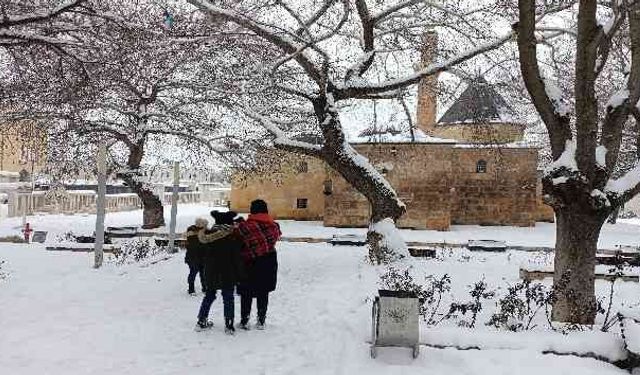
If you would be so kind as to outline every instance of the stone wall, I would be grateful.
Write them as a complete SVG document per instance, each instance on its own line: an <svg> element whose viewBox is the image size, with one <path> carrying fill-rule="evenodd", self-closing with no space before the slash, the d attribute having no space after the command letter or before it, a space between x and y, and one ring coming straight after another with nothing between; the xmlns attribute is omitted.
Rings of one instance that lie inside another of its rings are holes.
<svg viewBox="0 0 640 375"><path fill-rule="evenodd" d="M458 146L453 148L454 171L453 176L453 183L455 187L452 211L452 224L507 225L530 226L535 225L537 210L537 197L536 193L537 181L537 150L528 148L475 148ZM478 163L482 161L486 162L486 168L484 173L478 173Z"/></svg>
<svg viewBox="0 0 640 375"><path fill-rule="evenodd" d="M237 212L248 212L251 200L262 199L268 203L270 213L279 219L316 220L322 220L324 209L324 203L323 184L326 178L325 163L313 158L279 152L275 152L265 162L269 167L259 171L240 173L233 178L230 194L231 209ZM298 199L307 199L307 208L298 208Z"/></svg>
<svg viewBox="0 0 640 375"><path fill-rule="evenodd" d="M536 192L536 178L537 150L526 148L499 149L476 146L459 147L441 144L362 144L354 147L368 158L379 171L383 172L407 207L407 212L398 222L399 227L421 229L448 230L451 224L519 225L524 226L534 225L538 212L538 200ZM367 226L370 209L366 200L335 173L329 173L333 186L332 194L326 198L324 222L326 226ZM477 168L480 160L486 161L486 170L479 174Z"/></svg>
<svg viewBox="0 0 640 375"><path fill-rule="evenodd" d="M457 140L462 142L483 143L506 143L520 141L523 139L524 125L516 124L438 124L435 128L434 135L438 137Z"/></svg>
<svg viewBox="0 0 640 375"><path fill-rule="evenodd" d="M500 148L472 145L402 143L398 144L359 144L352 146L367 158L388 180L396 190L400 198L407 206L407 212L398 222L399 227L421 229L448 230L451 224L507 225L530 226L542 218L549 219L548 212L544 212L537 186L537 150L529 148ZM269 204L271 213L280 219L317 220L323 219L326 226L347 227L363 227L369 224L370 207L366 199L335 172L316 159L290 154L279 154L267 172L239 175L233 181L230 198L232 210L247 213L251 199L264 198ZM308 206L305 210L296 208L297 198L308 198ZM302 161L307 164L306 172L301 172L299 166ZM484 161L484 168L479 174L478 161Z"/></svg>
<svg viewBox="0 0 640 375"><path fill-rule="evenodd" d="M359 152L366 156L378 170L382 172L396 190L399 196L407 206L407 211L397 224L401 227L421 229L430 228L444 230L448 229L450 207L451 203L449 199L450 182L448 177L451 166L451 145L397 144L361 144L353 147ZM366 199L347 184L343 179L334 172L329 174L334 186L332 194L326 198L324 222L326 226L366 226L369 221L370 208Z"/></svg>

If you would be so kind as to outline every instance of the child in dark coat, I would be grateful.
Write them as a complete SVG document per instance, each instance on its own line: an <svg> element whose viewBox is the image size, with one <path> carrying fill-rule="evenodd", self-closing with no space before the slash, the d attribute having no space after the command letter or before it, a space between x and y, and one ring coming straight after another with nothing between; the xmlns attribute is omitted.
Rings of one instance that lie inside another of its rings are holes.
<svg viewBox="0 0 640 375"><path fill-rule="evenodd" d="M212 303L216 298L217 290L221 290L224 306L225 334L235 334L234 321L234 296L236 284L244 279L245 275L244 266L241 255L242 241L233 231L235 212L224 212L212 211L216 224L209 231L201 232L198 237L204 248L203 253L204 275L206 293L201 303L196 330L210 328L212 324L207 320Z"/></svg>
<svg viewBox="0 0 640 375"><path fill-rule="evenodd" d="M189 272L187 280L188 282L188 293L191 295L195 295L195 279L198 274L200 275L200 280L203 293L204 292L205 286L202 269L203 268L202 257L202 252L203 246L198 239L198 232L203 231L208 227L208 220L201 218L197 218L195 224L189 227L188 227L185 235L186 239L186 247L185 262L189 268Z"/></svg>

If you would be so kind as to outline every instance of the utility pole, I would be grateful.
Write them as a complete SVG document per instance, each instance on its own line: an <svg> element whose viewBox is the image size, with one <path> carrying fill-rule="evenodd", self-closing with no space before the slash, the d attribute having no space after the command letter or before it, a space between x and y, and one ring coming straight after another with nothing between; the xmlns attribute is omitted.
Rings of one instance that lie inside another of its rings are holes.
<svg viewBox="0 0 640 375"><path fill-rule="evenodd" d="M172 194L172 202L170 223L169 242L169 252L173 253L177 252L177 248L175 247L176 225L177 214L178 194L179 185L180 181L179 168L179 162L175 161L174 164L174 170Z"/></svg>
<svg viewBox="0 0 640 375"><path fill-rule="evenodd" d="M99 268L102 266L104 254L104 224L106 212L106 145L104 142L100 142L99 146L97 163L98 171L98 191L96 203L96 227L95 231L94 262L94 268Z"/></svg>

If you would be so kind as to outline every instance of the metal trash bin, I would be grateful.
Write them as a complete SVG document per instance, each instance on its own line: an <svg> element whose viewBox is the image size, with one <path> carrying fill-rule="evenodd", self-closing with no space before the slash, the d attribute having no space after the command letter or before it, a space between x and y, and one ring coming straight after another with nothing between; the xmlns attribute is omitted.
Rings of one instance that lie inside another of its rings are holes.
<svg viewBox="0 0 640 375"><path fill-rule="evenodd" d="M413 349L412 355L415 359L419 354L419 298L414 294L404 291L379 290L379 295L375 298L372 308L372 338L370 352L372 358L376 358L377 354L377 347L405 347Z"/></svg>

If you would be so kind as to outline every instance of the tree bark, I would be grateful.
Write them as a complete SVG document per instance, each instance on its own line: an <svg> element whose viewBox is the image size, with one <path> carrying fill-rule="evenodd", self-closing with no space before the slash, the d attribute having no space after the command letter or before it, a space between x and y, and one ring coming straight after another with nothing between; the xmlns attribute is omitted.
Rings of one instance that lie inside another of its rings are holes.
<svg viewBox="0 0 640 375"><path fill-rule="evenodd" d="M358 154L347 142L336 110L333 105L332 97L330 93L327 98L318 99L314 104L325 142L319 157L338 173L355 189L366 197L371 207L371 223L367 235L367 240L369 247L369 257L372 262L377 264L386 263L403 258L409 253L396 228L394 223L406 212L406 207L398 198L394 189L386 180L369 162L366 158ZM391 220L394 224L384 226L385 230L381 230L381 225L387 219Z"/></svg>
<svg viewBox="0 0 640 375"><path fill-rule="evenodd" d="M556 299L553 307L552 316L554 321L582 324L593 324L597 310L594 284L597 246L600 231L607 215L603 214L595 215L591 212L580 209L585 206L576 204L568 207L556 209L556 242L554 264L554 286L556 290Z"/></svg>
<svg viewBox="0 0 640 375"><path fill-rule="evenodd" d="M144 141L141 141L136 144L129 145L130 154L127 162L127 166L129 170L125 173L119 175L125 182L138 196L141 200L143 208L143 223L142 228L147 229L154 229L165 225L163 204L160 198L146 185L139 181L138 177L138 173L144 152Z"/></svg>

